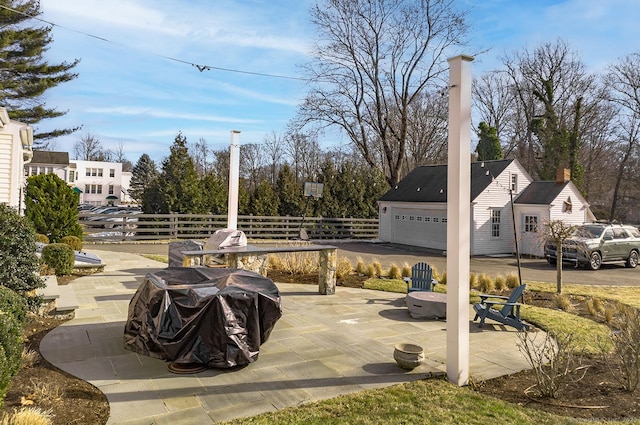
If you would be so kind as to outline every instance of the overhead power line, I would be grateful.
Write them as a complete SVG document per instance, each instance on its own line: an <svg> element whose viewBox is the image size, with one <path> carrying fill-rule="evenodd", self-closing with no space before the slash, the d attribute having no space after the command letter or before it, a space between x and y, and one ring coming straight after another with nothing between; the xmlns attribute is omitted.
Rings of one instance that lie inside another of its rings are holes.
<svg viewBox="0 0 640 425"><path fill-rule="evenodd" d="M275 74L265 73L227 68L217 66L197 64L189 61L156 53L143 51L144 54L161 58L171 61L193 66L201 72L213 70L265 77L303 81L307 81L309 80L301 77L288 76ZM20 11L0 4L0 8L7 10L12 12L47 24L56 27L102 41L108 43L131 49L131 47L113 41L104 37L99 36L81 31L61 25L55 23Z"/></svg>

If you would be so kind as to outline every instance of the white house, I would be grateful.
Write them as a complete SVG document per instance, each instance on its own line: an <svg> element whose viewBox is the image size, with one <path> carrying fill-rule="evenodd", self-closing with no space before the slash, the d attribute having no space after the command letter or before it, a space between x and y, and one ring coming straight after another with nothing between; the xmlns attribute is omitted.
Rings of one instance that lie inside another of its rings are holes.
<svg viewBox="0 0 640 425"><path fill-rule="evenodd" d="M32 128L25 124L17 121L10 120L5 107L0 107L0 203L4 203L15 208L21 212L23 207L24 189L23 170L24 164L29 163L32 157L32 151L33 137Z"/></svg>
<svg viewBox="0 0 640 425"><path fill-rule="evenodd" d="M122 163L115 163L111 162L70 160L67 152L35 151L33 160L29 166L25 166L25 176L53 173L65 181L80 194L80 203L95 205L123 204L131 202L128 192L132 172L122 172Z"/></svg>
<svg viewBox="0 0 640 425"><path fill-rule="evenodd" d="M518 161L514 159L478 162L471 163L471 255L511 254L515 252L514 221L521 254L542 256L541 237L542 225L550 220L561 219L577 223L592 222L595 218L589 208L588 204L571 181L547 182L534 182ZM383 241L424 247L442 251L446 251L447 203L447 165L417 167L379 199L379 239Z"/></svg>

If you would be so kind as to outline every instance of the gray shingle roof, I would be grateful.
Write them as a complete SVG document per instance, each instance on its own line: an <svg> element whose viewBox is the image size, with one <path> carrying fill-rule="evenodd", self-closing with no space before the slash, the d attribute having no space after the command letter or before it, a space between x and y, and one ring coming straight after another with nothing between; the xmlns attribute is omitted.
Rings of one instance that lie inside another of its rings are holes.
<svg viewBox="0 0 640 425"><path fill-rule="evenodd" d="M35 150L37 151L33 151L33 157L30 164L52 164L69 165L69 156L68 152L43 151L39 151Z"/></svg>
<svg viewBox="0 0 640 425"><path fill-rule="evenodd" d="M522 191L518 197L514 201L514 203L521 204L548 205L552 203L560 193L569 183L568 181L563 183L557 183L554 181L535 181Z"/></svg>
<svg viewBox="0 0 640 425"><path fill-rule="evenodd" d="M410 202L447 202L447 165L418 166L379 199L381 201ZM514 159L476 162L471 162L471 202L491 183L493 177L499 176Z"/></svg>

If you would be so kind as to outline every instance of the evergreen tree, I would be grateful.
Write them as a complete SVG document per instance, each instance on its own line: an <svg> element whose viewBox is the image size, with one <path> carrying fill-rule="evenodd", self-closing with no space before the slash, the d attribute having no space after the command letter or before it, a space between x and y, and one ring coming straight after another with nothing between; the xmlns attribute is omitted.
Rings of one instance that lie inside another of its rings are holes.
<svg viewBox="0 0 640 425"><path fill-rule="evenodd" d="M49 63L43 58L52 40L50 27L40 27L32 26L36 21L30 17L41 15L40 2L36 0L5 0L1 3L8 8L0 8L0 103L8 109L9 117L33 126L42 120L61 116L66 113L46 106L44 94L47 90L77 77L71 70L78 64L79 60L54 64ZM72 128L34 134L36 148L46 147L46 140L55 137L73 132L78 128Z"/></svg>
<svg viewBox="0 0 640 425"><path fill-rule="evenodd" d="M149 185L158 175L156 165L146 152L139 159L133 168L129 191L128 192L132 199L139 203L141 203L143 199L143 193Z"/></svg>
<svg viewBox="0 0 640 425"><path fill-rule="evenodd" d="M260 216L278 216L279 199L273 187L267 179L263 179L258 185L251 197L250 206L251 213Z"/></svg>
<svg viewBox="0 0 640 425"><path fill-rule="evenodd" d="M277 186L276 190L279 200L279 214L283 216L298 216L302 214L303 204L302 188L300 186L296 181L296 179L289 165L285 164L280 171L278 175Z"/></svg>
<svg viewBox="0 0 640 425"><path fill-rule="evenodd" d="M32 222L37 233L46 235L51 243L58 242L65 236L75 236L82 238L83 234L82 229L78 222L78 211L79 195L61 179L54 174L33 175L27 179L27 185L25 191L25 216Z"/></svg>
<svg viewBox="0 0 640 425"><path fill-rule="evenodd" d="M169 210L164 212L187 213L197 214L206 212L203 196L203 192L200 180L195 168L193 161L188 151L186 138L180 133L176 137L173 144L170 149L171 152L169 157L163 161L162 169L159 179L159 189L164 202L160 203Z"/></svg>
<svg viewBox="0 0 640 425"><path fill-rule="evenodd" d="M498 160L503 159L503 150L498 137L496 128L490 126L485 122L480 122L478 129L479 131L479 141L476 150L479 161Z"/></svg>
<svg viewBox="0 0 640 425"><path fill-rule="evenodd" d="M205 209L209 213L217 215L226 214L228 206L228 187L224 179L211 170L202 180L202 184L203 188Z"/></svg>
<svg viewBox="0 0 640 425"><path fill-rule="evenodd" d="M7 205L0 203L0 279L1 285L17 292L24 297L28 297L31 291L45 286L43 281L39 276L40 265L36 252L36 233L31 223L25 217L20 217L17 211Z"/></svg>

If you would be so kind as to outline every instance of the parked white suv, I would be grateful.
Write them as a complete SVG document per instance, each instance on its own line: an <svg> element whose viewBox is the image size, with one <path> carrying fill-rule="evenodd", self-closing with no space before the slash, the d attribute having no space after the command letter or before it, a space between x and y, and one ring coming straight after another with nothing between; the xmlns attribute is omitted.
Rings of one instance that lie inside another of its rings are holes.
<svg viewBox="0 0 640 425"><path fill-rule="evenodd" d="M607 224L593 223L576 227L575 236L564 241L562 248L562 261L577 265L582 265L592 270L598 270L602 263L625 262L626 267L635 268L638 264L640 253L640 231L635 226L616 224ZM557 247L553 242L547 242L544 248L545 257L550 264L557 264Z"/></svg>

